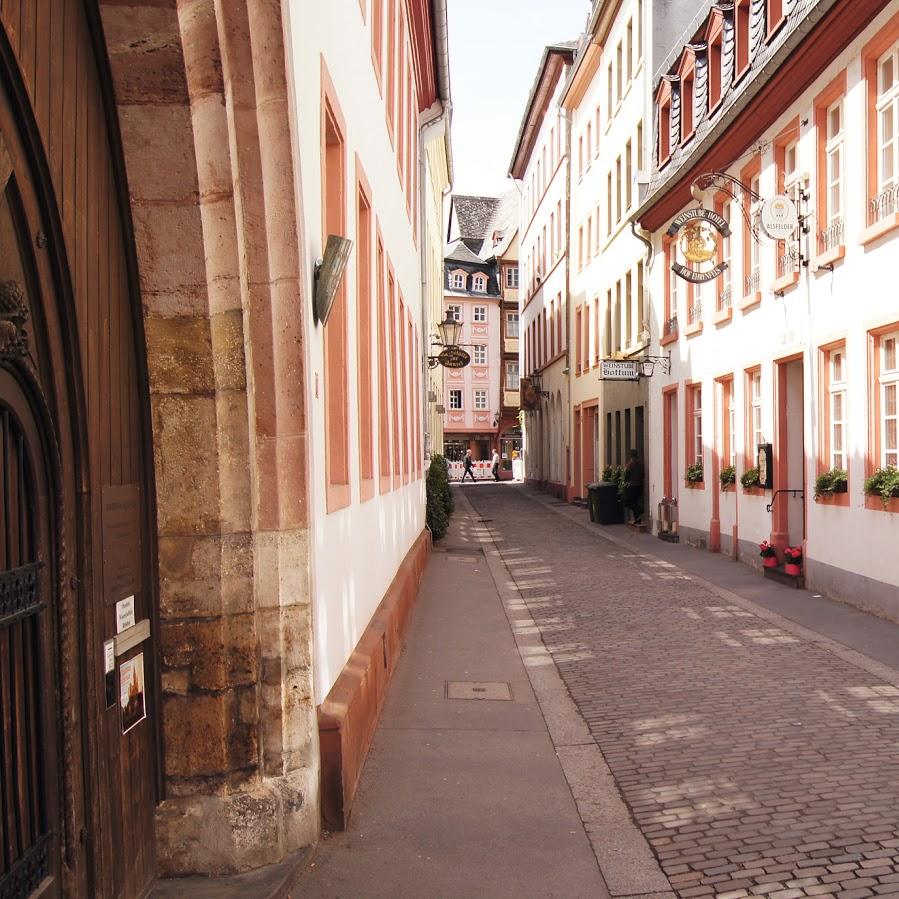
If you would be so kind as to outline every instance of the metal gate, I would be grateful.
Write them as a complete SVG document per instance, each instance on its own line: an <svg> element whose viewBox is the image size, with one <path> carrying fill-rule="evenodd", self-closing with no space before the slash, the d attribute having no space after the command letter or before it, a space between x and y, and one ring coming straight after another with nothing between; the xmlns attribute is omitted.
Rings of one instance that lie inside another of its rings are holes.
<svg viewBox="0 0 899 899"><path fill-rule="evenodd" d="M53 693L44 665L47 618L47 598L36 518L40 505L32 455L21 419L9 405L0 401L0 724L0 899L28 896L51 873L50 846L52 836L47 804L47 762L44 751L50 741L44 727L46 698Z"/></svg>

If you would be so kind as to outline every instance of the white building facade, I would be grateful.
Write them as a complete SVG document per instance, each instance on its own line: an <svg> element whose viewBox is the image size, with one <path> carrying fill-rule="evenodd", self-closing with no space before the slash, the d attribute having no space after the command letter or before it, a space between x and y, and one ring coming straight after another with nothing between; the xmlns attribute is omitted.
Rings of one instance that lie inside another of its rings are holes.
<svg viewBox="0 0 899 899"><path fill-rule="evenodd" d="M574 497L586 497L588 483L598 480L607 466L622 466L633 448L646 459L646 381L599 380L602 359L633 360L641 358L649 343L649 318L644 303L646 245L632 234L629 217L638 204L639 180L647 164L648 130L644 124L651 119L646 53L652 6L639 0L626 3L596 2L572 73L561 101L571 120L570 314L571 352L570 378L573 466L570 490Z"/></svg>
<svg viewBox="0 0 899 899"><path fill-rule="evenodd" d="M401 649L403 627L431 541L425 529L424 411L427 401L424 359L428 342L427 277L433 277L433 260L423 255L422 193L426 190L425 216L434 214L448 179L446 134L428 134L430 168L422 166L421 127L447 112L448 99L445 4L381 0L337 0L327 4L300 3L290 11L288 44L298 142L296 149L299 203L305 214L301 249L311 271L331 234L351 238L353 249L329 317L323 325L305 308L308 429L310 436L308 515L310 519L314 694L319 713L324 819L332 826L342 826L376 722L386 684Z"/></svg>
<svg viewBox="0 0 899 899"><path fill-rule="evenodd" d="M520 184L521 200L519 221L520 301L519 339L520 370L525 379L522 383L521 401L525 414L524 466L526 481L541 484L561 498L568 498L571 466L570 398L568 377L569 361L569 203L570 135L568 123L559 103L574 57L575 43L565 43L546 47L523 118L509 173Z"/></svg>
<svg viewBox="0 0 899 899"><path fill-rule="evenodd" d="M733 11L714 8L672 50L654 84L657 159L649 194L634 217L653 235L654 259L651 275L653 353L672 352L671 375L653 379L649 415L660 424L661 451L651 457L651 505L676 521L681 538L759 566L759 543L770 540L782 561L787 546L802 550L804 582L816 590L899 619L899 571L893 558L899 535L897 396L899 389L899 305L889 289L898 245L896 113L899 95L899 4L878 2L804 5L767 3ZM684 262L680 238L666 233L675 215L696 205L689 184L708 172L724 172L701 196L703 205L729 220L730 237L719 237L717 261L729 263L723 274L699 289L670 271L672 262ZM783 241L767 239L755 224L762 200L784 193L794 200L809 229ZM765 39L753 45L748 36L761 33Z"/></svg>

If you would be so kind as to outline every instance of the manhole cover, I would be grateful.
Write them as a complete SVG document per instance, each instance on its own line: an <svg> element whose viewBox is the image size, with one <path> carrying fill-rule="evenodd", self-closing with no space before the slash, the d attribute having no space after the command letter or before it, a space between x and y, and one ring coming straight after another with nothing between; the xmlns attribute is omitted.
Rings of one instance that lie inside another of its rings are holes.
<svg viewBox="0 0 899 899"><path fill-rule="evenodd" d="M508 701L512 700L511 688L509 684L504 682L446 682L446 698L451 699L478 700L503 700Z"/></svg>

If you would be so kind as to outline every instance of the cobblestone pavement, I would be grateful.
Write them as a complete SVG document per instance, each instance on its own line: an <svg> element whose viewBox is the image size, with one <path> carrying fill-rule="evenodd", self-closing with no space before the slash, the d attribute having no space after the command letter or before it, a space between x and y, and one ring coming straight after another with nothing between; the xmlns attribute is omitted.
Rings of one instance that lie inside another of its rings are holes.
<svg viewBox="0 0 899 899"><path fill-rule="evenodd" d="M646 554L630 553L528 497L529 488L505 485L467 488L466 495L488 525L571 695L605 757L626 803L679 897L764 895L776 899L831 895L846 899L870 896L899 896L899 687L837 656L824 643L778 628L740 605L731 605L673 565Z"/></svg>

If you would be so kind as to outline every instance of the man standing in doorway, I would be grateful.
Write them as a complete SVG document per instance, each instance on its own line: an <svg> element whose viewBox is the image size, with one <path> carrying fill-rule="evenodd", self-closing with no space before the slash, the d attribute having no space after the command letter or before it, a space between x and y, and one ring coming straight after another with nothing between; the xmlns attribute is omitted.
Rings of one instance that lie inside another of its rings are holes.
<svg viewBox="0 0 899 899"><path fill-rule="evenodd" d="M639 455L637 449L632 449L629 454L629 459L625 468L625 505L632 511L634 524L641 524L644 483L644 465L639 459Z"/></svg>
<svg viewBox="0 0 899 899"><path fill-rule="evenodd" d="M499 468L500 458L495 447L493 451L492 462L492 471L495 481L500 481L499 472Z"/></svg>
<svg viewBox="0 0 899 899"><path fill-rule="evenodd" d="M473 473L473 465L470 448L466 452L463 462L463 474L460 483L464 482L467 474L474 483L475 479Z"/></svg>

